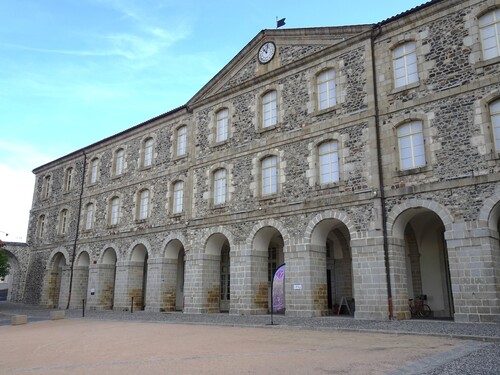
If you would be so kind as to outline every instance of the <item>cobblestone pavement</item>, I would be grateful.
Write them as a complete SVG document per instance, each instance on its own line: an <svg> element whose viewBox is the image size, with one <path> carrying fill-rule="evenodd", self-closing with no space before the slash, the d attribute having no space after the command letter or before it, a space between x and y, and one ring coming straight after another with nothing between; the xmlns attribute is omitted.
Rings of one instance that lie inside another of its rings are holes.
<svg viewBox="0 0 500 375"><path fill-rule="evenodd" d="M428 357L423 360L405 367L391 374L425 374L429 375L444 374L498 374L500 367L500 324L492 323L457 323L450 321L424 320L394 321L376 321L358 320L348 317L295 318L283 316L273 316L274 325L270 327L271 319L270 315L239 316L226 314L193 314L171 313L143 312L85 311L85 319L96 320L155 322L202 325L212 325L246 327L267 327L275 329L297 329L351 331L387 333L407 335L423 335L456 338L467 340L467 344L462 347L452 351ZM18 314L27 315L29 322L49 319L50 310L40 308L36 306L0 302L0 325L10 324L10 316ZM82 319L82 309L65 310L66 319Z"/></svg>

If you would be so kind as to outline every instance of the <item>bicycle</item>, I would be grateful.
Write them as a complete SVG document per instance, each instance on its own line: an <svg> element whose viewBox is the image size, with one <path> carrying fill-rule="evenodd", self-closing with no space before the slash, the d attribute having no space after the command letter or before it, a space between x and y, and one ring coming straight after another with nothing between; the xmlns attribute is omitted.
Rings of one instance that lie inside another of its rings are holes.
<svg viewBox="0 0 500 375"><path fill-rule="evenodd" d="M425 302L426 299L427 301L427 295L420 295L414 299L409 299L409 306L412 318L427 318L431 316L432 312L431 308Z"/></svg>

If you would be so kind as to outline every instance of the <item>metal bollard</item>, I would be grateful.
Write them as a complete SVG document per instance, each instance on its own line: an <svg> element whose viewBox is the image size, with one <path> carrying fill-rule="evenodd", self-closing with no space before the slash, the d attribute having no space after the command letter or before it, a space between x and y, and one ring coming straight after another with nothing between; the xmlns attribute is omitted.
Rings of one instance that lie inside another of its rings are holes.
<svg viewBox="0 0 500 375"><path fill-rule="evenodd" d="M82 299L82 317L85 317L85 299Z"/></svg>
<svg viewBox="0 0 500 375"><path fill-rule="evenodd" d="M133 305L134 297L131 297L131 313L133 313Z"/></svg>

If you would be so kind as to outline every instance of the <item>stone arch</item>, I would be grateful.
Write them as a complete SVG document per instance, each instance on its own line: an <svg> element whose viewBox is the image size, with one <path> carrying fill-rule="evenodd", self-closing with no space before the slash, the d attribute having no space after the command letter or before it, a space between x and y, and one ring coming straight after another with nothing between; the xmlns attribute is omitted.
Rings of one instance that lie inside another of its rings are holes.
<svg viewBox="0 0 500 375"><path fill-rule="evenodd" d="M161 249L161 256L168 259L177 259L178 253L175 253L175 250L179 251L181 246L185 248L186 246L186 240L183 234L179 232L173 232L163 241Z"/></svg>
<svg viewBox="0 0 500 375"><path fill-rule="evenodd" d="M216 248L220 248L223 244L226 238L232 248L234 245L234 237L230 231L221 226L218 227L210 228L203 247L205 254L220 255L220 251L217 253Z"/></svg>
<svg viewBox="0 0 500 375"><path fill-rule="evenodd" d="M81 250L77 255L75 264L78 266L84 266L88 267L90 264L90 255L88 251L86 250Z"/></svg>
<svg viewBox="0 0 500 375"><path fill-rule="evenodd" d="M8 258L8 263L10 266L9 273L5 278L3 282L7 289L7 295L6 297L7 301L19 301L19 295L22 292L19 290L20 284L21 272L20 263L16 255L7 249L4 248L4 252Z"/></svg>
<svg viewBox="0 0 500 375"><path fill-rule="evenodd" d="M350 238L358 238L358 233L355 228L353 223L345 212L334 210L329 210L321 213L316 214L309 222L303 235L304 243L309 244L322 245L324 241L320 240L323 235L325 236L329 233L324 234L322 229L322 231L318 231L318 225L321 221L332 219L337 220L345 225L349 233Z"/></svg>
<svg viewBox="0 0 500 375"><path fill-rule="evenodd" d="M419 199L410 199L392 208L387 217L387 233L388 237L403 238L406 225L412 214L411 210L422 208L427 209L435 213L442 221L446 231L452 231L452 225L454 221L452 216L446 207L434 201Z"/></svg>
<svg viewBox="0 0 500 375"><path fill-rule="evenodd" d="M257 232L266 227L271 227L276 229L280 233L283 238L284 244L284 251L286 252L291 243L291 238L285 226L279 221L275 219L266 219L268 220L263 220L254 225L246 241L247 245L251 248L253 247L255 238L256 238Z"/></svg>
<svg viewBox="0 0 500 375"><path fill-rule="evenodd" d="M135 255L148 256L148 258L151 254L152 250L151 251L152 248L149 242L145 239L138 239L131 244L128 249L126 258L130 261L138 260L133 258Z"/></svg>
<svg viewBox="0 0 500 375"><path fill-rule="evenodd" d="M68 251L63 247L58 247L51 252L48 258L46 266L46 269L50 268L51 264L53 266L54 258L59 252L63 255L65 262L65 266L69 266L70 265L69 261L70 257Z"/></svg>
<svg viewBox="0 0 500 375"><path fill-rule="evenodd" d="M162 255L170 264L168 272L169 276L169 282L168 280L170 298L166 305L168 305L167 310L175 310L182 311L184 308L184 294L185 272L185 245L186 241L182 233L177 232L169 235L163 242Z"/></svg>
<svg viewBox="0 0 500 375"><path fill-rule="evenodd" d="M104 263L104 257L106 252L110 249L114 250L116 261L125 260L118 257L122 254L118 251L118 246L114 243L107 243L106 245L102 247L100 251L98 251L98 256L97 263L100 264L110 264L108 263Z"/></svg>
<svg viewBox="0 0 500 375"><path fill-rule="evenodd" d="M112 246L108 246L103 252L99 261L100 264L105 264L112 265L116 264L116 263L118 259L116 250Z"/></svg>
<svg viewBox="0 0 500 375"><path fill-rule="evenodd" d="M69 255L65 248L61 247L53 250L50 255L47 262L44 286L44 292L42 298L42 305L51 308L56 308L64 306L69 293L69 277L68 273L69 265Z"/></svg>
<svg viewBox="0 0 500 375"><path fill-rule="evenodd" d="M479 213L478 222L479 227L482 228L488 227L491 231L498 231L498 223L500 219L500 185L495 193L484 201L483 205Z"/></svg>

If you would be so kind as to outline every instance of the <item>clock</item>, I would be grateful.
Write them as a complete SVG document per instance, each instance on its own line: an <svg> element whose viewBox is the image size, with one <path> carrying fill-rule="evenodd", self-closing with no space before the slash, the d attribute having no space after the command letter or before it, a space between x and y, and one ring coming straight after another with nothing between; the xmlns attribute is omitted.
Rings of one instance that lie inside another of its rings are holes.
<svg viewBox="0 0 500 375"><path fill-rule="evenodd" d="M265 64L272 60L274 56L276 49L275 44L272 42L265 42L260 48L258 54L258 59L260 63Z"/></svg>

